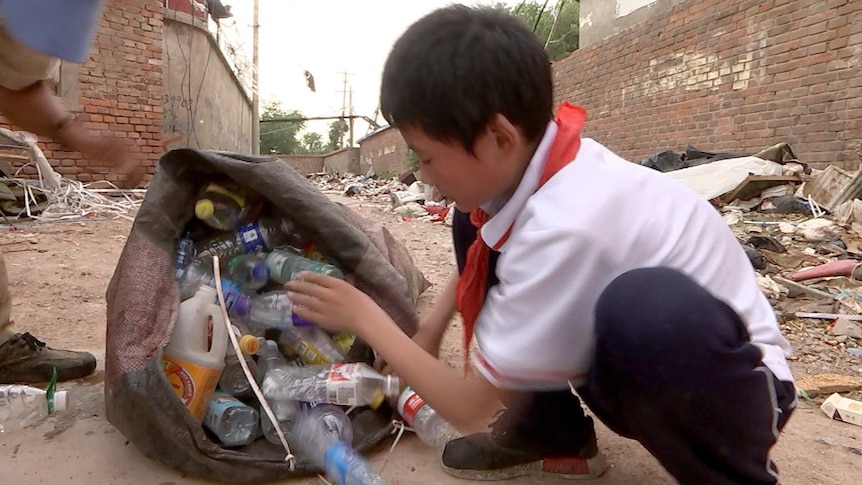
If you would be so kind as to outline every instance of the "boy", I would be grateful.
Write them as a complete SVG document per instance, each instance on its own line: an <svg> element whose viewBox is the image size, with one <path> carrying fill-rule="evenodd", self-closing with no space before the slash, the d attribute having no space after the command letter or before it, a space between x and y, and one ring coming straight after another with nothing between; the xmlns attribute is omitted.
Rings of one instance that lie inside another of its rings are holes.
<svg viewBox="0 0 862 485"><path fill-rule="evenodd" d="M354 332L370 344L434 409L462 430L482 425L501 401L508 407L487 432L448 442L441 458L446 471L464 478L497 479L541 471L577 478L593 478L604 471L591 420L584 415L571 387L613 431L641 442L679 482L692 484L777 483L777 471L767 455L796 403L786 356L791 352L740 245L712 207L692 191L660 173L624 161L593 140L579 138L586 113L564 102L553 118L551 66L541 44L519 20L495 10L454 6L433 12L410 27L394 46L383 72L381 110L420 157L422 176L471 216L457 215L453 230L461 275L447 289L424 326L411 341L371 299L344 282L308 273L288 285L299 315L330 329ZM421 349L435 346L456 300L464 318L467 347L475 327L477 346L471 360L482 378L468 381Z"/></svg>

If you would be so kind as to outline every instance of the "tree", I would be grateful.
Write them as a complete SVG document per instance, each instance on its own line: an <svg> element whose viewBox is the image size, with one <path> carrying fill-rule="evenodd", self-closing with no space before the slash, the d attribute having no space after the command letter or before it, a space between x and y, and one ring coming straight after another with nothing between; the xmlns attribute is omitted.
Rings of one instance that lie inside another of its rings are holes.
<svg viewBox="0 0 862 485"><path fill-rule="evenodd" d="M262 124L260 139L260 154L292 154L299 153L302 148L302 144L297 138L298 133L305 127L305 121L289 121L285 122L272 122ZM304 114L295 110L285 111L279 101L266 101L264 105L260 120L267 120L291 118L302 118Z"/></svg>
<svg viewBox="0 0 862 485"><path fill-rule="evenodd" d="M328 136L328 142L326 146L327 151L334 151L343 147L342 139L349 129L348 124L344 119L339 119L334 121L330 124Z"/></svg>
<svg viewBox="0 0 862 485"><path fill-rule="evenodd" d="M547 1L526 0L511 8L504 3L496 3L496 8L504 9L521 18L531 28L544 45L550 59L556 61L566 57L579 48L579 0L558 0L552 5Z"/></svg>
<svg viewBox="0 0 862 485"><path fill-rule="evenodd" d="M324 146L322 136L316 132L307 132L302 136L301 141L300 152L310 154L322 154L328 152L327 147Z"/></svg>

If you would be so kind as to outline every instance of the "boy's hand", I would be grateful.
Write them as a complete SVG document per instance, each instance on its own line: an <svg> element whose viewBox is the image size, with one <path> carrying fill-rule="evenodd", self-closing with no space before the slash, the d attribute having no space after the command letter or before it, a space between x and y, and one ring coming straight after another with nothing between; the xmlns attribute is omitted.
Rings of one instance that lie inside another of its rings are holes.
<svg viewBox="0 0 862 485"><path fill-rule="evenodd" d="M331 331L352 333L361 336L368 323L378 321L389 317L370 297L347 282L333 277L310 272L299 273L299 279L288 282L286 286L289 291L288 298L295 304L294 311L297 315L313 322L321 327Z"/></svg>

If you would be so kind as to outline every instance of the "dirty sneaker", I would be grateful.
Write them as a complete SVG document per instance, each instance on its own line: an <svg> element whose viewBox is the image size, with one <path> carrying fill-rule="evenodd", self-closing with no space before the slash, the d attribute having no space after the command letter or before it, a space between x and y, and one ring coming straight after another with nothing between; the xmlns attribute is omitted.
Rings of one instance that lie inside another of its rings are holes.
<svg viewBox="0 0 862 485"><path fill-rule="evenodd" d="M499 480L528 475L548 475L570 479L589 479L598 477L607 470L606 460L598 449L592 418L584 415L577 397L564 393L540 393L534 402L518 413L506 409L500 412L496 421L490 425L491 433L479 433L451 441L445 447L441 458L443 469L449 474L460 478L476 480Z"/></svg>
<svg viewBox="0 0 862 485"><path fill-rule="evenodd" d="M45 343L39 340L28 333L15 333L7 341L0 345L0 383L36 383L49 382L56 367L58 380L63 381L81 378L92 374L96 366L96 359L92 354L85 352L79 352L63 350L57 350L47 347Z"/></svg>

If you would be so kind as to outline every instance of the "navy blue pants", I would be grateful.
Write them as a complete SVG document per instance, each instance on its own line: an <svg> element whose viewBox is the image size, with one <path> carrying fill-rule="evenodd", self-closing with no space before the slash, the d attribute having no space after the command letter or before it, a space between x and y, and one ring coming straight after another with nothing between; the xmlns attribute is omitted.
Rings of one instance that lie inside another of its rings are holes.
<svg viewBox="0 0 862 485"><path fill-rule="evenodd" d="M751 343L746 329L736 312L685 275L667 268L645 268L622 274L605 289L596 306L596 352L587 383L577 391L594 414L614 432L640 442L682 484L777 484L777 469L767 455L796 404L794 384L777 380L761 361L761 351ZM584 415L577 397L567 391L526 394L520 398L524 429L551 427L560 430L545 441L565 443L566 436L585 441L593 437L593 421ZM463 267L466 248L476 235L466 216L456 212L454 234L459 267ZM498 280L491 274L490 286ZM491 273L497 260L492 258Z"/></svg>

